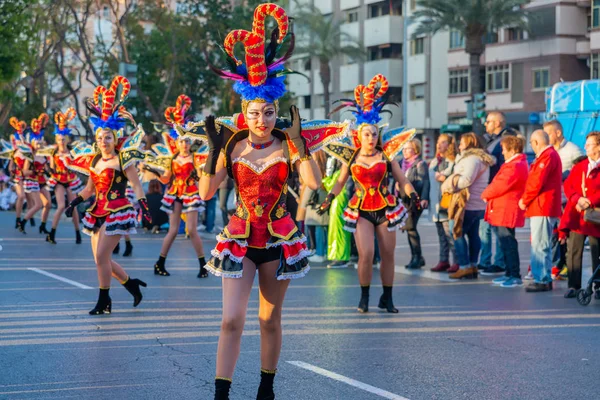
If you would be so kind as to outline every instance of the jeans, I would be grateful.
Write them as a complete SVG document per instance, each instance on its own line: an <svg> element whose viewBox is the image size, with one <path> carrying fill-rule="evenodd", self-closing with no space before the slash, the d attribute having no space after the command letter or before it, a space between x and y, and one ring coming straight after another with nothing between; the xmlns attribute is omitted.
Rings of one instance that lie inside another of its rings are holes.
<svg viewBox="0 0 600 400"><path fill-rule="evenodd" d="M579 289L581 288L582 275L582 262L586 236L574 232L570 232L568 240L567 265L568 265L568 288ZM589 240L592 263L592 273L600 264L600 238L589 236ZM598 283L593 286L598 286Z"/></svg>
<svg viewBox="0 0 600 400"><path fill-rule="evenodd" d="M501 248L496 227L490 225L485 221L481 221L479 229L479 233L482 245L481 250L481 255L480 266L489 267L492 265L492 236L496 236L496 253L493 264L501 268L505 268L505 259L504 254Z"/></svg>
<svg viewBox="0 0 600 400"><path fill-rule="evenodd" d="M450 251L452 254L452 258L456 264L457 260L455 249L454 241L451 230L450 231L449 221L445 221L441 222L435 222L437 230L439 242L439 262L450 262Z"/></svg>
<svg viewBox="0 0 600 400"><path fill-rule="evenodd" d="M316 255L319 256L325 257L327 253L327 226L315 226L315 244Z"/></svg>
<svg viewBox="0 0 600 400"><path fill-rule="evenodd" d="M531 244L531 272L536 283L549 283L553 280L551 278L552 256L552 237L553 231L557 226L558 222L558 218L548 217L530 217L532 243Z"/></svg>
<svg viewBox="0 0 600 400"><path fill-rule="evenodd" d="M206 217L205 221L206 231L208 232L212 232L214 228L215 223L216 211L216 206L217 196L213 196L211 199L205 202L206 212Z"/></svg>
<svg viewBox="0 0 600 400"><path fill-rule="evenodd" d="M463 226L463 235L455 240L454 244L458 263L461 268L466 268L477 265L479 254L481 247L481 241L479 235L479 228L480 220L484 217L485 211L483 210L466 210L464 215ZM450 221L450 228L453 229L454 221ZM470 240L467 242L466 237Z"/></svg>
<svg viewBox="0 0 600 400"><path fill-rule="evenodd" d="M501 227L496 227L501 251L505 254L506 270L506 276L508 277L521 279L520 268L520 261L518 247L518 243L515 234L515 228Z"/></svg>
<svg viewBox="0 0 600 400"><path fill-rule="evenodd" d="M420 236L417 230L417 224L421 214L421 212L415 213L410 211L407 223L408 229L406 229L409 247L410 247L411 251L412 258L421 259L422 255Z"/></svg>
<svg viewBox="0 0 600 400"><path fill-rule="evenodd" d="M223 226L226 226L229 222L229 218L227 206L227 201L229 196L233 189L219 189L219 207L221 211L222 215L223 222Z"/></svg>

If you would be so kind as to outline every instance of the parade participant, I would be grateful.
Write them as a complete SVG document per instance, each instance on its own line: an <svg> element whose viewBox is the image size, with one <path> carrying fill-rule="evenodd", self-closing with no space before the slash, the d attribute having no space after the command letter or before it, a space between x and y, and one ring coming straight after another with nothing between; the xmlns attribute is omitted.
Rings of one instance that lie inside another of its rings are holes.
<svg viewBox="0 0 600 400"><path fill-rule="evenodd" d="M340 176L320 208L321 213L326 212L334 199L343 189L350 175L354 181L356 189L344 213L345 229L354 233L359 256L358 265L359 282L361 287L361 297L358 307L359 312L368 312L369 294L373 271L374 237L378 240L381 259L380 269L383 291L378 307L393 313L399 312L393 305L392 292L394 273L394 251L396 244L396 230L404 225L407 215L407 211L401 202L389 191L388 180L390 174L399 185L405 196L409 198L414 211L420 210L420 201L416 192L401 170L399 164L392 161L399 153L404 145L414 136L415 130L406 130L402 128L386 133L387 140L383 140L378 124L381 120L382 109L387 103L388 80L380 73L372 79L368 86L360 85L355 88L355 101L345 101L342 106L354 107L357 127L353 134L353 146L348 146L341 143L326 145L329 154L339 159L343 164Z"/></svg>
<svg viewBox="0 0 600 400"><path fill-rule="evenodd" d="M178 233L183 213L186 217L186 228L199 261L199 269L198 278L205 278L209 276L205 267L206 263L202 241L197 231L198 213L203 210L203 203L198 193L198 170L202 162L202 156L191 153L191 139L179 135L173 127L174 123L182 125L186 123L186 112L191 108L191 99L182 93L177 99L176 106L166 108L165 115L169 128L169 132L163 132L164 145L155 145L151 148L157 153L156 162L149 160L145 163L151 170L160 169L164 172L158 176L162 184L169 184L163 197L161 210L169 214L169 230L163 241L159 257L154 266L154 274L162 276L169 276L170 274L165 267L166 257Z"/></svg>
<svg viewBox="0 0 600 400"><path fill-rule="evenodd" d="M259 315L261 338L261 380L256 399L263 400L275 398L273 385L282 343L281 319L283 302L290 279L302 278L309 271L306 237L299 231L286 206L288 191L287 180L293 170L297 170L307 186L315 191L321 184L319 169L309 154L318 143L305 139L297 107L290 107L291 123L285 130L277 128L278 99L286 93L283 64L291 55L293 47L293 34L288 32L288 18L283 8L271 3L259 5L254 12L253 31L237 30L229 33L225 39L225 49L230 71L218 70L213 67L220 76L235 80L234 89L242 98L242 114L235 118L237 130L209 115L204 124L209 150L208 157L200 179L199 192L204 201L211 198L227 175L233 179L238 207L227 225L217 237L217 245L206 267L210 272L223 278L223 317L217 353L215 386L215 400L228 399L231 381L239 354L249 298L256 273L259 275ZM271 44L265 45L265 19L268 15L274 17L279 25L271 36ZM233 50L236 42L242 42L246 52L246 65L234 57ZM280 58L277 54L289 38L290 42L288 52ZM310 137L321 142L327 135L325 131Z"/></svg>
<svg viewBox="0 0 600 400"><path fill-rule="evenodd" d="M56 245L55 235L62 215L65 209L65 192L69 203L75 199L78 192L83 188L83 184L76 174L68 169L67 166L71 158L69 145L71 132L68 123L75 118L76 112L74 108L69 108L64 114L60 111L55 114L55 132L54 130L56 144L50 154L50 166L51 176L47 183L49 190L53 192L56 200L57 207L53 218L51 232L46 236L46 241ZM79 222L79 216L75 209L72 220L75 229L77 245L81 243L81 238Z"/></svg>
<svg viewBox="0 0 600 400"><path fill-rule="evenodd" d="M146 283L138 279L132 279L121 266L111 259L113 250L121 236L136 233L137 212L127 198L126 189L128 181L132 184L144 218L150 219L146 200L138 176L136 162L143 160L144 156L139 149L144 133L140 125L130 137L125 138L125 119L134 120L121 105L130 90L130 81L118 75L108 89L100 85L95 89L93 101L88 99L86 105L92 115L90 119L93 125L96 142L94 147L84 144L77 146L73 149L74 159L67 164L69 168L78 172L89 175L87 185L69 205L66 211L67 216L71 215L78 204L95 194L95 202L87 210L83 220L84 232L91 236L91 245L97 268L99 283L99 296L96 306L88 313L92 315L111 314L112 303L109 294L112 275L116 278L134 298L133 306L136 307L142 300L141 286L146 287ZM115 102L120 87L119 104Z"/></svg>
<svg viewBox="0 0 600 400"><path fill-rule="evenodd" d="M23 146L23 139L27 125L25 121L20 121L15 117L11 117L9 121L10 125L15 129L15 135L11 137L11 144L7 154L9 154L9 171L11 175L14 189L17 196L17 200L15 205L16 219L15 228L20 229L21 224L20 224L23 207L26 198L26 194L24 190L24 181L23 170L26 160L25 153L27 153L27 148Z"/></svg>
<svg viewBox="0 0 600 400"><path fill-rule="evenodd" d="M45 170L48 163L48 158L42 154L41 149L45 148L44 133L45 128L49 121L48 114L42 113L38 118L34 118L31 122L31 132L26 136L31 152L31 158L26 161L24 167L24 186L25 192L29 194L31 202L30 206L20 225L20 230L25 233L26 220L31 220L40 209L43 209L39 231L46 234L50 233L46 229L46 223L49 213L51 205L51 201L50 194L46 187L46 183Z"/></svg>

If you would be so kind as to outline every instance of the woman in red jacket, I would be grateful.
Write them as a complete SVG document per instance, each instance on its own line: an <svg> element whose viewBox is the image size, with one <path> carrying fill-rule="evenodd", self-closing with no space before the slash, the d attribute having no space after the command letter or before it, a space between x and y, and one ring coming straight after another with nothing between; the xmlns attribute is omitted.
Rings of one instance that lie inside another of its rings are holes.
<svg viewBox="0 0 600 400"><path fill-rule="evenodd" d="M596 131L588 134L586 140L585 147L587 158L575 165L564 183L564 191L568 200L559 227L559 235L561 243L565 243L568 234L567 264L568 268L568 290L565 294L564 298L575 298L577 290L581 288L582 272L582 262L585 239L589 237L593 272L600 264L600 225L585 221L584 213L587 209L600 207L600 160L600 132ZM595 284L595 298L600 300L600 286Z"/></svg>
<svg viewBox="0 0 600 400"><path fill-rule="evenodd" d="M505 276L494 279L493 283L505 288L523 286L520 273L520 263L518 251L518 243L515 236L515 228L524 226L525 218L525 212L519 208L518 203L525 190L528 174L528 166L525 154L523 154L524 142L522 138L514 136L507 136L501 140L502 153L506 161L492 181L480 196L487 204L484 220L498 228L498 235L502 253L512 255L506 258L506 271Z"/></svg>

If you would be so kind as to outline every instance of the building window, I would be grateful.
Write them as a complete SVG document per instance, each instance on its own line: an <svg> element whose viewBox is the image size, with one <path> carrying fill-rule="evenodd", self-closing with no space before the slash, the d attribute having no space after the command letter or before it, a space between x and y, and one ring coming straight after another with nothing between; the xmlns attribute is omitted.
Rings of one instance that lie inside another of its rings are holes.
<svg viewBox="0 0 600 400"><path fill-rule="evenodd" d="M495 29L492 31L487 33L484 37L484 42L485 44L489 44L498 43L498 33L496 29Z"/></svg>
<svg viewBox="0 0 600 400"><path fill-rule="evenodd" d="M549 68L537 68L532 70L533 74L533 89L544 89L550 86L550 79Z"/></svg>
<svg viewBox="0 0 600 400"><path fill-rule="evenodd" d="M592 3L592 28L595 28L600 26L600 0L593 0Z"/></svg>
<svg viewBox="0 0 600 400"><path fill-rule="evenodd" d="M591 73L591 79L599 79L600 77L600 54L596 53L591 55L591 63L590 67Z"/></svg>
<svg viewBox="0 0 600 400"><path fill-rule="evenodd" d="M524 31L520 28L509 28L506 30L507 36L507 41L519 41L524 39Z"/></svg>
<svg viewBox="0 0 600 400"><path fill-rule="evenodd" d="M375 18L387 15L393 15L402 16L402 0L388 0L386 1L381 1L376 3L370 4L368 10L368 14L369 18Z"/></svg>
<svg viewBox="0 0 600 400"><path fill-rule="evenodd" d="M453 70L449 72L449 94L469 94L469 69L463 69L461 70Z"/></svg>
<svg viewBox="0 0 600 400"><path fill-rule="evenodd" d="M410 99L413 100L420 100L425 98L425 84L415 84L410 86Z"/></svg>
<svg viewBox="0 0 600 400"><path fill-rule="evenodd" d="M346 9L345 14L346 18L345 19L347 23L351 23L359 21L358 20L358 8L355 8L347 10Z"/></svg>
<svg viewBox="0 0 600 400"><path fill-rule="evenodd" d="M416 38L418 39L411 40L411 55L416 55L425 53L424 52L424 38Z"/></svg>
<svg viewBox="0 0 600 400"><path fill-rule="evenodd" d="M450 42L449 47L450 49L463 48L465 47L465 39L461 31L452 30L451 32L450 30Z"/></svg>
<svg viewBox="0 0 600 400"><path fill-rule="evenodd" d="M509 90L510 86L509 84L510 80L510 64L500 64L486 67L486 91L490 92L499 91L504 91Z"/></svg>
<svg viewBox="0 0 600 400"><path fill-rule="evenodd" d="M383 59L402 59L402 44L386 44L384 45L368 47L369 61L373 61Z"/></svg>
<svg viewBox="0 0 600 400"><path fill-rule="evenodd" d="M387 95L389 99L390 102L394 102L401 103L402 101L403 92L403 88L401 87L390 87L388 90ZM347 97L351 99L352 96Z"/></svg>
<svg viewBox="0 0 600 400"><path fill-rule="evenodd" d="M305 95L307 96L303 96L303 101L305 110L306 109L310 109L311 107L311 96L309 95Z"/></svg>

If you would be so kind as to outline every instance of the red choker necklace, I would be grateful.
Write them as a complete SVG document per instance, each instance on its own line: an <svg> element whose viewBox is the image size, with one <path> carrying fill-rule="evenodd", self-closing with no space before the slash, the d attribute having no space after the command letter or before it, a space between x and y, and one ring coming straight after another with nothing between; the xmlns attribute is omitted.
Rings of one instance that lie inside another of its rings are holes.
<svg viewBox="0 0 600 400"><path fill-rule="evenodd" d="M103 162L106 162L111 160L115 158L117 156L115 155L108 158L101 157L103 158L101 158Z"/></svg>
<svg viewBox="0 0 600 400"><path fill-rule="evenodd" d="M275 139L273 139L267 142L258 144L251 142L248 138L247 141L252 147L254 149L260 150L261 149L265 149L272 145Z"/></svg>

